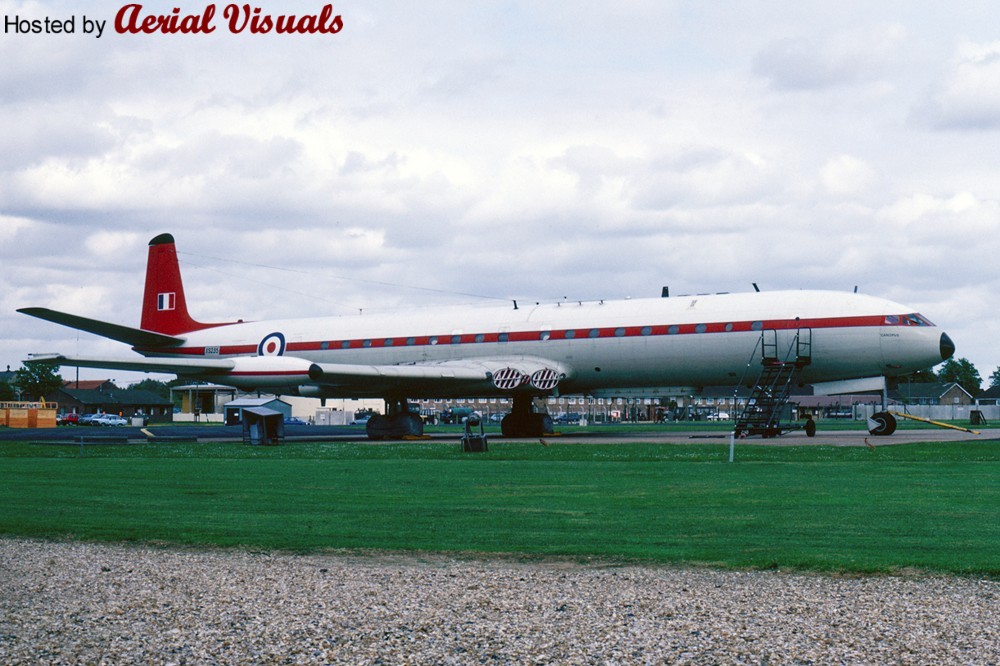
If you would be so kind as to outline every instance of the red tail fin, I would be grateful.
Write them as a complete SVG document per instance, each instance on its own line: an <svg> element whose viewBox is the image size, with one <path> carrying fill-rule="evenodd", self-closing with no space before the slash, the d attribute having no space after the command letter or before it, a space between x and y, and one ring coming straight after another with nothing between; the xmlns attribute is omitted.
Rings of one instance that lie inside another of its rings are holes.
<svg viewBox="0 0 1000 666"><path fill-rule="evenodd" d="M193 320L188 313L173 236L169 234L161 234L151 240L149 246L141 322L140 327L145 330L171 335L175 335L220 325L203 323Z"/></svg>

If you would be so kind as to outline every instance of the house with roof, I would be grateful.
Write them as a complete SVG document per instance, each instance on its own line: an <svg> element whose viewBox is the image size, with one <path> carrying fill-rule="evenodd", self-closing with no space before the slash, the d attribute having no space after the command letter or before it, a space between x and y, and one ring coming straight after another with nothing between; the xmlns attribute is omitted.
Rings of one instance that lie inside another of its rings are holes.
<svg viewBox="0 0 1000 666"><path fill-rule="evenodd" d="M975 403L974 397L959 384L955 382L948 383L936 382L929 383L902 383L895 389L889 392L890 399L906 405L925 405L936 406L955 405L966 406Z"/></svg>
<svg viewBox="0 0 1000 666"><path fill-rule="evenodd" d="M1000 385L993 386L980 394L975 401L976 405L983 406L997 405L1000 404Z"/></svg>
<svg viewBox="0 0 1000 666"><path fill-rule="evenodd" d="M146 417L149 422L172 422L173 406L171 401L150 391L138 389L120 389L108 380L97 383L98 388L69 388L65 386L45 396L46 401L58 403L61 412L82 414L97 413L119 414L127 418L138 416Z"/></svg>
<svg viewBox="0 0 1000 666"><path fill-rule="evenodd" d="M117 386L109 379L101 379L97 380L64 380L64 388L79 390L87 390L108 391L117 390Z"/></svg>

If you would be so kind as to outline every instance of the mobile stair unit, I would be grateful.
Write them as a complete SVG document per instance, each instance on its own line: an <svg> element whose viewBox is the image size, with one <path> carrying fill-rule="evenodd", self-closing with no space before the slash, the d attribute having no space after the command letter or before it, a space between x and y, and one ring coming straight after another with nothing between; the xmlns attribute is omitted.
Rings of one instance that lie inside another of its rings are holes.
<svg viewBox="0 0 1000 666"><path fill-rule="evenodd" d="M744 407L736 421L734 435L739 438L756 435L767 438L777 436L804 426L790 425L789 395L801 369L811 363L811 329L795 329L794 335L788 336L793 331L764 330L748 364L749 371L760 349L761 368ZM806 434L811 437L816 433L816 423L809 418L804 425Z"/></svg>

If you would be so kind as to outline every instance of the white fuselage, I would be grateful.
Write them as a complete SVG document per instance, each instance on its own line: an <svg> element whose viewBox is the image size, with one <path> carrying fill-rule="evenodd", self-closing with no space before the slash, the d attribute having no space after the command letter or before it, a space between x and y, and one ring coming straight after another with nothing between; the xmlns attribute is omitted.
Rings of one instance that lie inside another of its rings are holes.
<svg viewBox="0 0 1000 666"><path fill-rule="evenodd" d="M786 291L782 292L683 296L667 298L493 307L458 307L415 309L391 314L372 314L229 324L188 333L182 347L165 352L137 349L149 356L166 355L190 359L281 356L322 364L398 366L495 359L542 359L563 374L556 390L564 394L643 387L729 385L754 378L761 359L760 341L772 342L777 356L785 360L797 353L791 346L800 330L799 341L808 341L809 363L801 370L800 381L808 383L851 378L902 375L940 363L942 331L904 305L866 295L824 291ZM249 374L216 377L216 381L248 388L275 384ZM470 388L456 383L453 395L437 387L434 395L409 397L466 397ZM504 391L485 387L483 395L500 395ZM354 386L348 393L363 398L364 390ZM289 377L290 386L300 379Z"/></svg>

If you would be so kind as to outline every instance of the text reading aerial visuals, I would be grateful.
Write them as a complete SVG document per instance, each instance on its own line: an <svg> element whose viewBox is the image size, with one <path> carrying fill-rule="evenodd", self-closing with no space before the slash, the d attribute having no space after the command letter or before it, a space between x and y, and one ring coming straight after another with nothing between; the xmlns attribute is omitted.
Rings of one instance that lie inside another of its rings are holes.
<svg viewBox="0 0 1000 666"><path fill-rule="evenodd" d="M212 34L219 27L233 34L268 34L301 35L310 34L331 35L339 33L344 25L342 17L334 13L332 4L325 4L316 13L294 14L272 14L250 4L226 4L220 10L218 4L210 4L193 13L176 6L168 13L148 12L141 3L123 5L116 13L113 24L115 32L119 34ZM75 34L79 25L80 33L101 38L109 21L91 16L28 17L16 16L4 16L4 34Z"/></svg>

